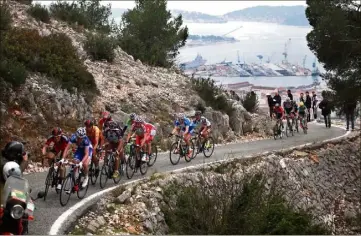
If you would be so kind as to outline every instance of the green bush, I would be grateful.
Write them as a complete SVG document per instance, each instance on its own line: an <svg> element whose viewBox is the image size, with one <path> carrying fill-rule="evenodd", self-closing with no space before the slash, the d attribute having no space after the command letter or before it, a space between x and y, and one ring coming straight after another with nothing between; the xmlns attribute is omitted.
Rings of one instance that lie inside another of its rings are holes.
<svg viewBox="0 0 361 236"><path fill-rule="evenodd" d="M2 47L3 55L6 58L12 61L16 61L24 65L29 70L33 72L38 72L46 74L52 81L60 85L61 87L70 91L74 91L75 88L81 91L94 93L97 92L96 85L93 76L86 69L78 57L76 48L72 44L71 39L64 34L52 34L44 37L40 36L37 30L27 29L15 28L8 31L4 39ZM18 42L15 44L12 42Z"/></svg>
<svg viewBox="0 0 361 236"><path fill-rule="evenodd" d="M23 64L20 63L16 61L12 61L5 58L6 59L1 60L0 65L0 78L4 80L5 82L10 83L13 87L17 87L24 83L26 79L27 75L27 73L26 69Z"/></svg>
<svg viewBox="0 0 361 236"><path fill-rule="evenodd" d="M197 79L193 78L191 79L193 86L193 87L198 93L201 98L205 101L207 106L211 106L213 109L221 111L227 113L229 116L233 111L232 104L229 103L225 95L224 94L223 89L215 84L214 80L213 80L209 78L205 79L206 78L199 78Z"/></svg>
<svg viewBox="0 0 361 236"><path fill-rule="evenodd" d="M304 235L313 234L317 235L330 233L328 229L322 225L314 225L312 222L312 216L306 212L302 211L297 212L287 205L281 194L276 194L273 190L269 196L264 187L265 182L261 176L257 176L242 184L230 183L225 181L213 180L214 185L206 189L201 187L192 186L188 187L182 187L174 184L169 186L165 191L166 196L175 195L177 196L175 205L161 207L165 215L165 220L169 228L170 234L187 235L185 234L202 235L270 235L278 234L289 235L300 234Z"/></svg>
<svg viewBox="0 0 361 236"><path fill-rule="evenodd" d="M30 15L36 19L45 23L49 23L50 21L50 15L48 9L40 4L36 4L32 6L27 10L27 11L29 15Z"/></svg>
<svg viewBox="0 0 361 236"><path fill-rule="evenodd" d="M84 45L84 48L87 52L93 59L94 60L106 60L111 63L114 59L115 55L114 49L116 48L115 39L112 37L105 34L99 33L89 33L88 32L86 41Z"/></svg>
<svg viewBox="0 0 361 236"><path fill-rule="evenodd" d="M253 92L248 92L241 100L241 102L244 108L249 112L253 113L257 111L258 111L259 106L259 102L257 97L256 94L252 93Z"/></svg>
<svg viewBox="0 0 361 236"><path fill-rule="evenodd" d="M3 34L3 31L7 30L11 28L12 19L11 17L11 13L7 4L1 1L0 4L0 38Z"/></svg>
<svg viewBox="0 0 361 236"><path fill-rule="evenodd" d="M109 18L111 15L111 6L109 5L105 6L101 5L99 0L81 0L70 3L63 1L58 1L50 5L50 9L51 15L60 20L66 22L71 25L75 23L83 26L87 29L93 29L107 33L111 31L111 27L110 25Z"/></svg>

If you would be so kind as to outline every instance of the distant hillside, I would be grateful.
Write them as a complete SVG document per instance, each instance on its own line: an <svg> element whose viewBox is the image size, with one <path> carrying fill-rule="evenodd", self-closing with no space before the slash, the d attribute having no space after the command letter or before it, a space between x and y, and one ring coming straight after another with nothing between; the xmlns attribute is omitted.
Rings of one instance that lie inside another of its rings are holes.
<svg viewBox="0 0 361 236"><path fill-rule="evenodd" d="M252 7L227 13L223 17L228 20L237 21L239 20L242 21L269 22L282 24L287 25L304 26L308 26L309 24L305 14L306 6L260 6Z"/></svg>
<svg viewBox="0 0 361 236"><path fill-rule="evenodd" d="M177 16L178 14L182 14L184 23L225 23L229 21L242 21L265 22L276 23L285 25L302 26L308 26L309 24L307 19L305 15L305 6L255 6L257 7L252 7L227 13L222 16L216 16L194 11L192 12L181 10L171 10L172 16ZM129 9L117 8L112 8L112 17L116 18L121 17L124 12Z"/></svg>
<svg viewBox="0 0 361 236"><path fill-rule="evenodd" d="M199 12L192 12L180 10L171 10L172 15L176 16L177 15L181 14L184 22L204 23L226 23L227 21L221 16L216 16L203 13Z"/></svg>

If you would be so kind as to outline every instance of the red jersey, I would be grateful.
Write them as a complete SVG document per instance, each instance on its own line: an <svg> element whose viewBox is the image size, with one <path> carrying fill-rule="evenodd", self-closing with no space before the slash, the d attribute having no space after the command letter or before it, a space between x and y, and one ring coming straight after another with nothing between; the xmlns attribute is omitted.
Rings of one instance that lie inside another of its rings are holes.
<svg viewBox="0 0 361 236"><path fill-rule="evenodd" d="M274 107L274 111L275 113L279 113L283 114L284 113L284 109L280 106L278 107Z"/></svg>
<svg viewBox="0 0 361 236"><path fill-rule="evenodd" d="M140 126L136 126L135 122L134 124L133 122L131 129L132 132L136 131L136 135L142 136L142 135L146 134L150 134L152 130L155 130L156 128L156 127L149 123L145 123Z"/></svg>
<svg viewBox="0 0 361 236"><path fill-rule="evenodd" d="M60 151L64 151L66 147L67 146L69 141L67 137L62 135L58 143L56 143L54 135L47 139L47 140L45 144L49 146L52 142L54 144L53 147L53 148L57 155Z"/></svg>

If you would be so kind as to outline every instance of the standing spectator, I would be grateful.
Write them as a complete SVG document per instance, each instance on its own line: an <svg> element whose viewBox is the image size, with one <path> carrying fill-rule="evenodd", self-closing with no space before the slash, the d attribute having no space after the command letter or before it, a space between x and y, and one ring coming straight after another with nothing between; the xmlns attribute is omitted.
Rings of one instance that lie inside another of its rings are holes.
<svg viewBox="0 0 361 236"><path fill-rule="evenodd" d="M350 123L351 121L351 127L353 132L355 128L354 122L355 120L355 110L357 105L357 101L346 101L344 105L344 110L346 117L347 123L347 127L346 129L348 132Z"/></svg>
<svg viewBox="0 0 361 236"><path fill-rule="evenodd" d="M307 109L308 113L307 118L307 122L310 122L311 120L310 110L312 105L312 100L310 96L308 91L306 91L306 98L305 105Z"/></svg>
<svg viewBox="0 0 361 236"><path fill-rule="evenodd" d="M269 108L270 117L272 118L273 110L275 104L274 104L272 96L268 93L267 94L267 100Z"/></svg>
<svg viewBox="0 0 361 236"><path fill-rule="evenodd" d="M316 91L312 91L312 108L315 121L317 118L317 102L318 102L316 93L314 92Z"/></svg>
<svg viewBox="0 0 361 236"><path fill-rule="evenodd" d="M280 95L279 94L277 90L276 93L274 97L272 98L277 101L274 102L277 103L281 105L281 100L282 100Z"/></svg>
<svg viewBox="0 0 361 236"><path fill-rule="evenodd" d="M288 89L287 94L291 101L293 101L293 96L290 89L289 91Z"/></svg>
<svg viewBox="0 0 361 236"><path fill-rule="evenodd" d="M322 114L324 117L326 128L330 128L331 126L330 113L331 115L331 105L327 98L326 97L326 93L324 90L322 93L323 100L320 102L319 107L322 111Z"/></svg>
<svg viewBox="0 0 361 236"><path fill-rule="evenodd" d="M300 93L300 99L299 97L300 101L301 102L305 103L304 94L302 93Z"/></svg>

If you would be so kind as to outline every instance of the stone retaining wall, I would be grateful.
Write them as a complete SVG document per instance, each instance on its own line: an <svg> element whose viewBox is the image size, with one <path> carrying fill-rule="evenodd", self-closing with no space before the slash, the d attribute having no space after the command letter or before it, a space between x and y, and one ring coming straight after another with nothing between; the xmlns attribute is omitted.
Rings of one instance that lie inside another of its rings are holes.
<svg viewBox="0 0 361 236"><path fill-rule="evenodd" d="M196 169L184 173L169 175L155 174L146 180L133 186L121 187L101 200L94 209L80 219L72 232L115 235L120 233L139 234L169 234L161 209L164 204L175 204L177 197L177 193L169 197L166 190L171 185L179 190L183 186L199 186L207 189L216 188L220 181L231 183L241 184L244 177L260 173L267 178L266 188L270 188L273 184L284 191L286 200L297 209L306 209L314 215L315 222L323 222L329 225L335 234L354 234L358 229L346 226L345 219L355 217L360 210L361 194L361 156L360 147L361 139L359 135L345 140L323 144L318 144L302 150L275 152L269 155L231 161L224 163L219 163L206 166L202 169Z"/></svg>

